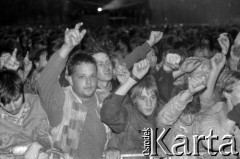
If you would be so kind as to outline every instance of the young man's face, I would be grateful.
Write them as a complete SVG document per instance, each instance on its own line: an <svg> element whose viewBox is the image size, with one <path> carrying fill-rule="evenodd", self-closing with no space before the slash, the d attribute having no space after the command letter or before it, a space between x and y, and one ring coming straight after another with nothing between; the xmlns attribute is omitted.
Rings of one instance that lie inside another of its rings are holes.
<svg viewBox="0 0 240 159"><path fill-rule="evenodd" d="M71 80L70 83L72 86L73 90L79 97L83 99L87 99L91 97L95 92L97 85L97 70L96 65L95 65L91 63L83 63L77 66L76 65L75 72L71 75L70 80Z"/></svg>
<svg viewBox="0 0 240 159"><path fill-rule="evenodd" d="M96 53L98 54L94 54L93 57L96 60L97 64L98 71L97 76L98 76L98 80L106 82L112 80L113 75L112 64L112 63L109 57L104 53Z"/></svg>
<svg viewBox="0 0 240 159"><path fill-rule="evenodd" d="M4 106L0 103L1 108L7 112L13 115L15 115L19 113L22 107L23 101L23 95L20 95L18 99L17 97L17 99L13 101L8 104L7 104Z"/></svg>
<svg viewBox="0 0 240 159"><path fill-rule="evenodd" d="M136 97L136 104L138 108L138 110L144 114L144 115L149 116L152 114L155 109L157 103L157 99L156 95L152 92L148 91L145 90L147 89L143 89L142 93Z"/></svg>

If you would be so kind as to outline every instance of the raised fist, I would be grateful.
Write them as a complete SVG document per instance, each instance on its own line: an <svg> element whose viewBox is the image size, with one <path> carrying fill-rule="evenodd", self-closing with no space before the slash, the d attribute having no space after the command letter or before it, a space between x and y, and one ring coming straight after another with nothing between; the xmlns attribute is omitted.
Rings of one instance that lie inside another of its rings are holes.
<svg viewBox="0 0 240 159"><path fill-rule="evenodd" d="M157 31L151 31L151 33L149 39L148 41L147 39L148 44L152 47L153 46L161 40L163 36L163 32Z"/></svg>
<svg viewBox="0 0 240 159"><path fill-rule="evenodd" d="M149 71L150 65L149 61L146 59L140 61L139 62L134 64L132 72L133 75L139 79L142 79L147 73Z"/></svg>

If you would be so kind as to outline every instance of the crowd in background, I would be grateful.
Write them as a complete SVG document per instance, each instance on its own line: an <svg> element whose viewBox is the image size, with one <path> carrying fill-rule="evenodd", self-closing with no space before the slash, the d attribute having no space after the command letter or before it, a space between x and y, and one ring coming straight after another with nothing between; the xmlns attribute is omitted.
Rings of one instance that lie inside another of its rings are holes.
<svg viewBox="0 0 240 159"><path fill-rule="evenodd" d="M240 26L236 25L222 26L196 26L174 25L150 26L129 26L114 28L110 26L100 27L86 27L81 22L68 28L63 25L48 27L44 26L0 27L0 158L25 158L29 159L38 158L67 158L71 159L84 158L120 158L121 154L141 154L143 150L143 128L159 129L171 127L170 133L166 136L165 142L169 148L178 142L174 138L181 133L190 139L190 148L193 147L192 135L208 135L211 129L220 138L210 148L211 153L217 152L220 145L228 143L221 138L227 134L233 135L236 141L235 150L240 152L240 133L239 129L240 119L240 33ZM172 156L172 158L236 158L239 156L233 154L226 156L219 154L212 157L208 152L208 142L203 140L200 144L200 150L203 154L196 156ZM162 157L168 157L157 144L153 146L158 147L156 153ZM225 151L231 151L228 146ZM182 152L181 148L176 152Z"/></svg>

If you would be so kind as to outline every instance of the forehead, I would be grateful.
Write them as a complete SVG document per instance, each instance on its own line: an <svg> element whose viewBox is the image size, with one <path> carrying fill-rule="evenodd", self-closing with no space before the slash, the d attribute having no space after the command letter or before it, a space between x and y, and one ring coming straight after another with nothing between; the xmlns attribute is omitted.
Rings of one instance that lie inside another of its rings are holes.
<svg viewBox="0 0 240 159"><path fill-rule="evenodd" d="M154 90L144 88L140 94L140 96L151 96L156 94L152 91Z"/></svg>
<svg viewBox="0 0 240 159"><path fill-rule="evenodd" d="M87 75L96 74L97 70L95 65L91 63L81 63L80 65L76 66L75 71L74 75L75 74L83 74Z"/></svg>
<svg viewBox="0 0 240 159"><path fill-rule="evenodd" d="M94 59L98 62L101 61L106 61L110 60L108 55L105 53L101 52L93 55Z"/></svg>

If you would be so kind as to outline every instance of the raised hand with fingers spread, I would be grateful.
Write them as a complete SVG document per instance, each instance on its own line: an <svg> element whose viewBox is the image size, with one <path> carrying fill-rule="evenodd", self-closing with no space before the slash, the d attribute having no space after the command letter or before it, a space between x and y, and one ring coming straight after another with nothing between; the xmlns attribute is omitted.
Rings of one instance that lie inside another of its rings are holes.
<svg viewBox="0 0 240 159"><path fill-rule="evenodd" d="M73 29L68 29L68 27L65 31L64 38L64 44L60 50L59 53L61 57L66 58L72 49L79 44L80 44L81 41L86 33L86 31L84 28L81 32L80 29L80 27L84 24L82 23L78 23L78 25L77 23Z"/></svg>
<svg viewBox="0 0 240 159"><path fill-rule="evenodd" d="M148 41L147 39L147 43L152 47L153 46L161 40L163 36L163 32L157 31L151 31L151 33L149 39Z"/></svg>
<svg viewBox="0 0 240 159"><path fill-rule="evenodd" d="M68 27L65 31L65 35L64 40L65 44L69 47L74 47L80 43L84 36L86 32L86 30L84 29L81 31L79 30L80 28L83 24L84 23L79 23L75 25L75 28L69 30Z"/></svg>

